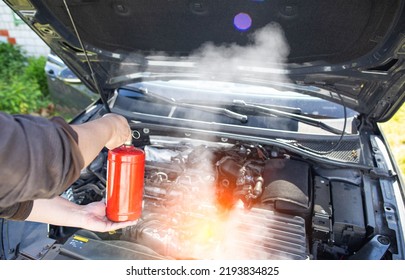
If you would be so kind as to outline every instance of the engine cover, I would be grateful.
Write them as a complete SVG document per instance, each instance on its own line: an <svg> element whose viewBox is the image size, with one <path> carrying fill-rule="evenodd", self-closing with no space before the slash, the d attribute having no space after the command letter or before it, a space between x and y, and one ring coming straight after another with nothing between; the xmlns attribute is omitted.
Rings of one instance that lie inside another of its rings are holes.
<svg viewBox="0 0 405 280"><path fill-rule="evenodd" d="M128 241L147 246L159 254L168 257L178 259L277 259L298 260L308 258L306 242L305 223L303 218L296 216L290 216L265 209L253 208L248 211L241 209L233 211L231 215L219 216L213 216L211 211L205 211L205 215L196 213L182 213L186 216L180 221L172 219L169 215L156 215L152 213L136 226L126 229L123 238Z"/></svg>

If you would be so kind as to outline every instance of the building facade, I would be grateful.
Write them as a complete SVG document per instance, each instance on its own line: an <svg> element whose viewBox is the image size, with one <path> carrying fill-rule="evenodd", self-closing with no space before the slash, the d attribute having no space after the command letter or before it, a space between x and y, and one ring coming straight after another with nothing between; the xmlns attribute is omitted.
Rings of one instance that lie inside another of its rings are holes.
<svg viewBox="0 0 405 280"><path fill-rule="evenodd" d="M12 44L16 44L20 46L25 52L28 56L47 56L50 51L49 47L10 9L3 1L0 1L0 42L8 42Z"/></svg>

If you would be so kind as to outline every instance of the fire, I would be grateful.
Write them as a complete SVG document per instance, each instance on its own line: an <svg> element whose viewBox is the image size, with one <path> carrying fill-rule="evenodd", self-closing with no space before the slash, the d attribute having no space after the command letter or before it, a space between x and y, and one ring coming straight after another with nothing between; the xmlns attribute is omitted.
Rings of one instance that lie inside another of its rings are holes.
<svg viewBox="0 0 405 280"><path fill-rule="evenodd" d="M232 243L235 238L238 231L237 228L239 224L237 217L232 211L225 212L217 210L219 209L212 205L207 205L199 209L201 211L185 214L176 230L179 235L177 241L177 248L181 248L181 252L178 251L177 258L182 259L187 259L191 258L196 259L220 259L229 257L229 253L234 248Z"/></svg>

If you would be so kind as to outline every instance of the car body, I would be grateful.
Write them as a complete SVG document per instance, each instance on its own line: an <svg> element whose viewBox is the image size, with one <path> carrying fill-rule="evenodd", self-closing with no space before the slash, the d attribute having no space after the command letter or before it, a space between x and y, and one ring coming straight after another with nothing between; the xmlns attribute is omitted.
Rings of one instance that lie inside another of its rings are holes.
<svg viewBox="0 0 405 280"><path fill-rule="evenodd" d="M81 81L64 63L58 56L51 52L48 54L45 66L45 71L47 79L47 83L51 100L55 105L55 110L62 116L67 119L71 119L100 97L95 93L87 88Z"/></svg>
<svg viewBox="0 0 405 280"><path fill-rule="evenodd" d="M72 119L73 124L83 123L111 112L125 116L131 127L134 145L146 153L142 216L137 225L106 234L52 225L7 222L9 226L2 228L4 244L10 246L5 258L28 259L275 259L309 260L405 259L405 187L394 159L378 124L391 118L405 100L405 2L401 0L383 1L178 1L79 1L39 0L21 1L5 0L9 5L49 46L90 91L98 93L100 98ZM91 165L82 171L81 177L61 195L79 205L104 199L106 195L107 151L103 150Z"/></svg>

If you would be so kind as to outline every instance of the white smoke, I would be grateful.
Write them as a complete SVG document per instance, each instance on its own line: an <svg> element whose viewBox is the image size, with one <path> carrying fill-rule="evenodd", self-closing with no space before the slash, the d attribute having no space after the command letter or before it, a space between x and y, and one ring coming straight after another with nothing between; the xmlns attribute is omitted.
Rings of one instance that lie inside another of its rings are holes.
<svg viewBox="0 0 405 280"><path fill-rule="evenodd" d="M196 61L196 65L200 73L231 81L236 80L241 73L247 70L264 74L268 74L268 78L274 81L282 82L288 80L285 75L285 70L284 66L289 52L289 47L281 27L275 23L271 23L253 33L250 37L250 42L245 46L241 46L234 43L233 44L216 46L209 41L191 55L193 61Z"/></svg>

